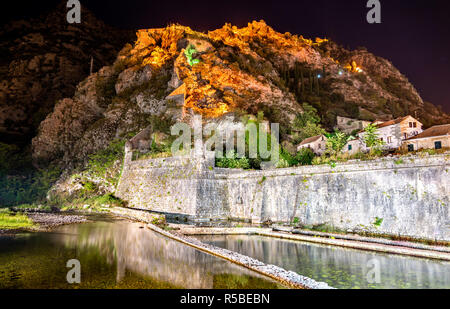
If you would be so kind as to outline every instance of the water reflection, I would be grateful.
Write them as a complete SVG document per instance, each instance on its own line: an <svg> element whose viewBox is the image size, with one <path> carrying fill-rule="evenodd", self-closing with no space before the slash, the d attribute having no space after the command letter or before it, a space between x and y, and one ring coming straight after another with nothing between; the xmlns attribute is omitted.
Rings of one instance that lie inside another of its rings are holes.
<svg viewBox="0 0 450 309"><path fill-rule="evenodd" d="M269 264L273 264L309 277L319 281L323 281L336 288L414 288L450 288L450 263L438 261L396 255L392 255L328 246L257 236L198 236L203 241L253 257ZM376 282L378 278L374 274L378 267L380 281Z"/></svg>
<svg viewBox="0 0 450 309"><path fill-rule="evenodd" d="M80 287L87 288L201 288L275 288L280 287L276 283L236 265L201 252L159 235L145 228L140 224L122 220L112 222L104 221L92 223L64 226L51 233L34 234L12 239L0 238L0 288L72 288L65 282L67 270L65 263L70 259L76 258L80 260L82 271L82 282Z"/></svg>

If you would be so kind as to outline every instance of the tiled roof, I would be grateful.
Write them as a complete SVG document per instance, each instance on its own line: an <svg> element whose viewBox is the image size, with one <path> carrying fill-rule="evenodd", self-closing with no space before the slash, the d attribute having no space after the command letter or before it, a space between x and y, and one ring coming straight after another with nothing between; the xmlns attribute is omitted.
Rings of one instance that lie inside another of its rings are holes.
<svg viewBox="0 0 450 309"><path fill-rule="evenodd" d="M320 136L316 136L308 138L301 142L302 143L298 146L302 146L303 145L312 143L320 139L323 135L318 135Z"/></svg>
<svg viewBox="0 0 450 309"><path fill-rule="evenodd" d="M378 125L377 124L377 128L381 128L393 125L398 124L404 121L411 116L406 116L404 117L398 118L393 120L387 121Z"/></svg>
<svg viewBox="0 0 450 309"><path fill-rule="evenodd" d="M409 140L438 136L450 135L450 124L446 124L444 125L440 125L432 127L426 130L420 134L408 139Z"/></svg>
<svg viewBox="0 0 450 309"><path fill-rule="evenodd" d="M392 120L386 121L382 123L376 125L377 128L381 128L386 127L397 124L399 124L404 121L408 119L410 117L414 119L412 116L408 115L409 116L402 117ZM371 123L373 124L377 122L381 121L382 120L377 120L373 122ZM362 133L366 131L364 130L362 130L357 133ZM416 120L416 121L420 123L420 122Z"/></svg>

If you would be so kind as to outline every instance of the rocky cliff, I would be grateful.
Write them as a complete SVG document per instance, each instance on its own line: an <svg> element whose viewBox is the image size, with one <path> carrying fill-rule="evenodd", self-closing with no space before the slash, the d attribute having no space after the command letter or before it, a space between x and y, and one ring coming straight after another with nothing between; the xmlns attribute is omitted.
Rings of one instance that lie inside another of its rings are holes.
<svg viewBox="0 0 450 309"><path fill-rule="evenodd" d="M136 44L124 46L113 65L105 67L79 84L73 97L58 101L52 113L41 123L38 136L33 140L33 156L36 161L44 162L57 161L70 166L77 161L82 161L89 154L105 148L113 139L122 138L149 125L159 126L181 120L185 121L193 113L199 113L210 119L231 115L255 114L261 110L271 122L280 122L284 136L289 136L292 123L296 115L302 112L302 103L307 102L319 110L324 125L330 128L334 126L337 116L341 116L371 120L382 118L386 119L408 114L416 115L426 125L442 122L449 122L450 117L432 105L424 102L413 86L391 63L364 50L349 51L326 39L309 40L297 35L276 32L262 21L249 23L247 27L239 28L226 24L223 28L207 33L201 33L180 25L172 25L165 28L138 31ZM186 99L180 103L167 97L176 88Z"/></svg>
<svg viewBox="0 0 450 309"><path fill-rule="evenodd" d="M76 86L90 74L92 58L92 69L96 71L106 65L110 64L115 60L117 53L127 41L133 41L133 33L114 29L97 20L87 9L82 8L82 24L69 24L66 20L67 10L64 3L47 15L32 20L11 22L0 29L0 141L12 143L29 143L40 123L52 111L55 104L58 100L73 96Z"/></svg>

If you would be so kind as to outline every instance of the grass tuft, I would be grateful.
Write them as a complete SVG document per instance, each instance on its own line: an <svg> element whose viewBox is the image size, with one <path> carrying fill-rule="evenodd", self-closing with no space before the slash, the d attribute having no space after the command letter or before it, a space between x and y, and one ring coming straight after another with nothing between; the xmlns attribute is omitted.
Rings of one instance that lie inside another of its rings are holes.
<svg viewBox="0 0 450 309"><path fill-rule="evenodd" d="M0 229L10 230L13 229L31 228L35 227L35 225L32 220L25 215L20 213L14 213L8 210L0 210Z"/></svg>

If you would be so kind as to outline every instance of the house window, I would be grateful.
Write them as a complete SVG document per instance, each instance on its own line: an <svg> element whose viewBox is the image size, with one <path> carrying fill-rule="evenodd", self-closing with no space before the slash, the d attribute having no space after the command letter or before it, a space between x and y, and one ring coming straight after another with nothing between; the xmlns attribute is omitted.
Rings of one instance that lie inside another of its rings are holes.
<svg viewBox="0 0 450 309"><path fill-rule="evenodd" d="M409 122L409 127L412 128L413 127L413 123L411 122Z"/></svg>
<svg viewBox="0 0 450 309"><path fill-rule="evenodd" d="M408 152L413 152L414 150L414 145L413 144L409 144L408 147Z"/></svg>
<svg viewBox="0 0 450 309"><path fill-rule="evenodd" d="M414 129L415 128L417 128L417 123L415 121L413 124Z"/></svg>
<svg viewBox="0 0 450 309"><path fill-rule="evenodd" d="M389 144L392 143L392 138L390 135L387 139L387 143Z"/></svg>
<svg viewBox="0 0 450 309"><path fill-rule="evenodd" d="M442 142L441 141L437 141L436 143L435 141L435 149L437 150L442 149Z"/></svg>
<svg viewBox="0 0 450 309"><path fill-rule="evenodd" d="M348 145L348 151L351 151L352 149L352 145Z"/></svg>
<svg viewBox="0 0 450 309"><path fill-rule="evenodd" d="M380 139L383 143L383 138L381 138Z"/></svg>
<svg viewBox="0 0 450 309"><path fill-rule="evenodd" d="M404 139L407 139L408 137L407 133L404 133Z"/></svg>

